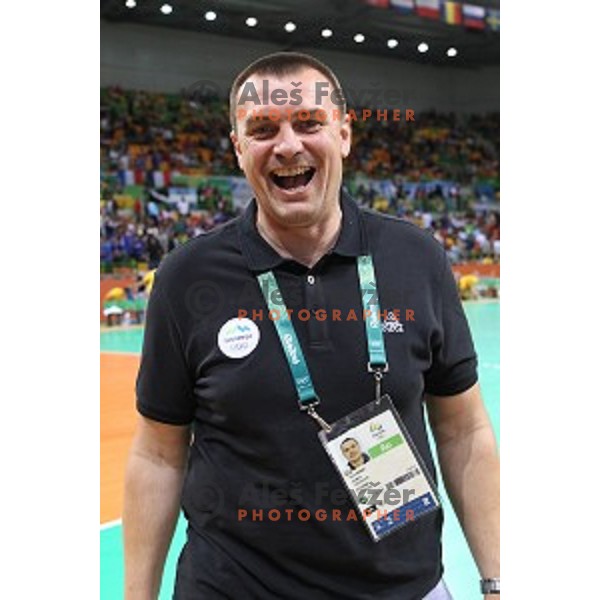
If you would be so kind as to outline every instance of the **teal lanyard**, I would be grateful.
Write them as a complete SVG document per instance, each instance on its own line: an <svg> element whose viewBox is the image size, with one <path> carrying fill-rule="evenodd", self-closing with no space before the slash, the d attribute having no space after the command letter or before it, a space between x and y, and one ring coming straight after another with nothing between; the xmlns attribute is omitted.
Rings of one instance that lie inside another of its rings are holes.
<svg viewBox="0 0 600 600"><path fill-rule="evenodd" d="M364 320L368 345L369 361L368 370L371 372L375 370L387 370L387 363L385 347L382 328L380 320L380 311L379 300L377 291L376 278L371 255L358 256L357 263L358 273L360 284L364 315L369 315Z"/></svg>
<svg viewBox="0 0 600 600"><path fill-rule="evenodd" d="M274 324L291 372L298 396L300 408L308 411L324 428L328 428L327 424L314 412L314 408L320 401L314 387L304 355L273 272L270 271L257 276L258 281ZM366 370L375 373L377 397L379 397L382 373L388 370L383 334L380 319L380 312L375 273L371 255L364 255L357 258L357 267L365 319L365 328L368 346L369 362ZM277 304L272 301L272 296L278 297Z"/></svg>

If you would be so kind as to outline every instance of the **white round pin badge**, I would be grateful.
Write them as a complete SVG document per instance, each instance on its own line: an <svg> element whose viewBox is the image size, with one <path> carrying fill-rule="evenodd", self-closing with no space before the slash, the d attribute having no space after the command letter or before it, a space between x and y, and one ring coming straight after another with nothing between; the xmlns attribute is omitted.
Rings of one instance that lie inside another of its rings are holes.
<svg viewBox="0 0 600 600"><path fill-rule="evenodd" d="M258 345L260 338L260 331L255 323L251 320L247 318L232 318L225 323L220 329L218 335L218 344L219 348L227 357L238 359L249 355Z"/></svg>

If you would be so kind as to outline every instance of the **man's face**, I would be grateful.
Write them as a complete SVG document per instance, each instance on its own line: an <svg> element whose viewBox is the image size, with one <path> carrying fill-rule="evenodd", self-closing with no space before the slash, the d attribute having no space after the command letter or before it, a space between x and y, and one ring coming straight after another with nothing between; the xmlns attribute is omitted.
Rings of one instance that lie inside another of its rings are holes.
<svg viewBox="0 0 600 600"><path fill-rule="evenodd" d="M337 206L342 177L342 161L350 152L351 134L350 126L338 106L331 101L332 83L326 89L328 93L317 102L317 82L326 82L326 76L311 68L306 68L280 79L270 76L253 76L246 81L253 83L262 105L249 101L237 106L237 133L232 132L231 137L239 164L255 193L259 208L273 224L282 227L307 227L323 221ZM274 90L286 90L286 100L281 104L273 104L271 95ZM253 118L252 110L279 116L278 120ZM263 81L268 79L269 96L263 96ZM298 96L298 89L302 101L298 104L292 104ZM292 86L292 82L301 82L301 86ZM241 115L242 108L247 114Z"/></svg>
<svg viewBox="0 0 600 600"><path fill-rule="evenodd" d="M345 458L350 462L355 462L361 455L361 450L360 446L357 441L353 439L349 439L344 442L341 447L342 452Z"/></svg>

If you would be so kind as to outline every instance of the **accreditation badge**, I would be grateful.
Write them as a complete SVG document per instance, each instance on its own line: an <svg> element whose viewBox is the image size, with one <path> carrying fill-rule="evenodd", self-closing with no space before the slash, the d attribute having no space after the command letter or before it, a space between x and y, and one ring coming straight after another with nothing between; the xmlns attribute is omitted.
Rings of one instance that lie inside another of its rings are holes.
<svg viewBox="0 0 600 600"><path fill-rule="evenodd" d="M376 542L440 507L440 501L432 479L390 398L387 394L330 425L331 431L319 431L319 438L339 473L372 539Z"/></svg>

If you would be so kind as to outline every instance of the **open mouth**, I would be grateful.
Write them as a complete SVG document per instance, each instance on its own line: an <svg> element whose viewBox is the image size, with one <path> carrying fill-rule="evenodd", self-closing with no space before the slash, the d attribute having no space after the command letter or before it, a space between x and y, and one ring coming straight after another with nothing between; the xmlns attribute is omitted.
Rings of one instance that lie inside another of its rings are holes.
<svg viewBox="0 0 600 600"><path fill-rule="evenodd" d="M298 168L282 169L278 169L271 173L271 179L281 189L289 190L304 187L311 181L316 171L315 167L296 167Z"/></svg>

